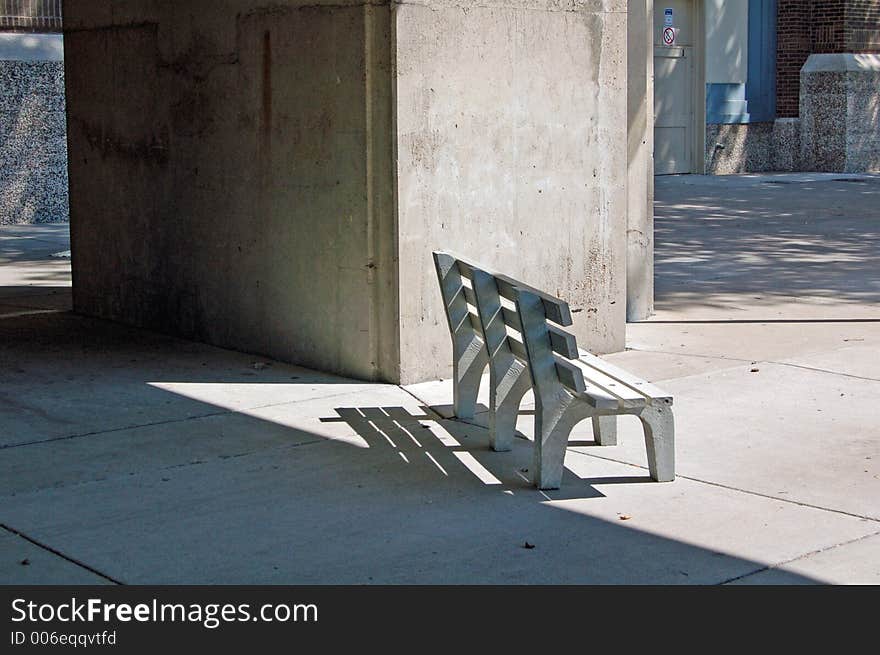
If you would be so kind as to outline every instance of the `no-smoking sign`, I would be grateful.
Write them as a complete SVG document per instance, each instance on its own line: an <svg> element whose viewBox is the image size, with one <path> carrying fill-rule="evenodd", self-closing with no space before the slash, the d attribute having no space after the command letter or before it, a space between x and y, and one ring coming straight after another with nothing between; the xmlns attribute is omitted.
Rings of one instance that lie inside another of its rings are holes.
<svg viewBox="0 0 880 655"><path fill-rule="evenodd" d="M676 39L676 29L673 27L666 27L663 32L663 40L665 45L670 46L674 44Z"/></svg>

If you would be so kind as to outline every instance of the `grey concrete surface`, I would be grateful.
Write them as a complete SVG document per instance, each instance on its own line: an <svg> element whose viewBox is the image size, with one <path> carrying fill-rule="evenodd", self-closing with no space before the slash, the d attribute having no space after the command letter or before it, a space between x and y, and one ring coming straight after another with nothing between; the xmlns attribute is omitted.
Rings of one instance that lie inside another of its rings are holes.
<svg viewBox="0 0 880 655"><path fill-rule="evenodd" d="M2 584L21 585L53 585L58 583L77 585L107 585L113 583L104 577L90 571L81 564L67 560L39 545L35 544L4 528L0 528L0 580Z"/></svg>
<svg viewBox="0 0 880 655"><path fill-rule="evenodd" d="M745 584L760 585L801 584L811 576L819 574L826 582L844 584L853 580L858 580L865 584L880 585L880 567L876 566L880 558L880 536L874 535L801 557L776 567L746 576L730 584L741 585Z"/></svg>
<svg viewBox="0 0 880 655"><path fill-rule="evenodd" d="M484 3L433 2L396 5L398 177L402 379L410 384L447 371L451 361L445 317L434 277L426 275L431 249L447 249L492 268L503 268L516 278L567 297L578 312L573 329L583 341L603 353L623 349L626 301L627 106L626 85L626 4L615 2L492 1Z"/></svg>
<svg viewBox="0 0 880 655"><path fill-rule="evenodd" d="M666 485L649 482L638 421L620 421L620 446L597 447L588 424L580 425L570 438L562 489L540 493L525 482L531 462L529 402L522 409L513 451L492 453L485 428L439 418L452 396L448 380L406 386L369 384L67 313L0 315L0 582L28 583L469 583L834 584L876 583L880 574L880 474L877 354L880 344L877 320L781 318L781 322L724 319L740 312L727 304L699 304L704 267L694 267L690 284L672 263L660 259L658 287L684 296L659 296L667 316L630 326L632 349L607 358L674 392L679 479ZM694 206L734 207L741 222L749 205L717 198L686 180L659 186L658 207L696 213ZM800 276L804 285L819 284L821 270L781 256L774 260L782 290L780 306L790 307L785 282ZM0 267L5 286L14 288L52 261L22 255ZM868 317L878 309L868 294L858 292L844 304L848 312ZM805 315L834 316L821 296L810 296L800 304ZM871 216L873 197L859 193L844 206ZM819 209L836 196L817 184L805 192ZM742 277L730 291L750 313L749 291ZM675 224L666 214L658 246L677 239ZM777 198L777 213L793 212L809 200L797 197L788 209L785 198ZM746 200L756 180L728 180ZM763 223L747 222L738 229L761 237ZM868 245L874 225L865 220L859 232ZM849 282L834 290L826 279L827 293L850 294ZM751 194L759 215L763 194ZM855 226L856 218L844 216L842 226Z"/></svg>
<svg viewBox="0 0 880 655"><path fill-rule="evenodd" d="M450 360L441 304L430 262L432 249L456 249L491 266L504 263L523 279L567 296L581 309L575 329L584 342L602 352L624 346L627 165L626 80L626 4L620 0L518 0L393 2L288 0L271 3L243 0L158 3L150 1L68 0L65 9L73 263L83 274L75 279L74 302L79 312L369 380L417 382L445 372Z"/></svg>
<svg viewBox="0 0 880 655"><path fill-rule="evenodd" d="M654 166L653 158L654 144L654 56L653 0L631 0L627 6L627 141L628 145L627 172L628 177L627 200L626 317L628 321L644 320L653 314L654 290L653 244Z"/></svg>
<svg viewBox="0 0 880 655"><path fill-rule="evenodd" d="M651 484L641 470L572 453L563 492L540 495L516 474L531 461L531 446L521 441L510 455L489 453L482 438L472 435L474 444L452 449L437 443L431 429L417 432L422 448L388 421L372 423L397 443L395 449L367 421L355 428L364 433L369 449L325 441L310 446L278 448L236 458L18 495L5 520L13 524L27 523L29 534L49 543L65 543L65 552L85 556L101 572L129 582L271 582L330 583L600 582L715 583L760 570L763 562L779 562L871 533L877 526L853 518L684 480L668 485ZM454 455L470 455L501 483L485 484ZM533 552L523 548L526 541L536 546Z"/></svg>
<svg viewBox="0 0 880 655"><path fill-rule="evenodd" d="M876 227L880 217L880 175L794 174L729 176L665 176L656 179L656 315L653 320L755 320L880 318L880 235Z"/></svg>
<svg viewBox="0 0 880 655"><path fill-rule="evenodd" d="M72 307L71 292L71 269L69 257L54 256L70 249L69 227L67 223L30 225L0 225L0 315L10 315L32 310L68 310Z"/></svg>
<svg viewBox="0 0 880 655"><path fill-rule="evenodd" d="M65 60L68 97L71 209L74 266L84 274L74 280L74 304L79 312L371 379L392 376L397 354L392 324L396 316L395 302L382 302L395 282L390 253L381 250L395 241L388 206L391 196L389 123L390 93L374 98L388 87L388 45L366 48L366 12L363 2L320 3L291 0L272 4L251 1L170 3L73 0L65 4Z"/></svg>

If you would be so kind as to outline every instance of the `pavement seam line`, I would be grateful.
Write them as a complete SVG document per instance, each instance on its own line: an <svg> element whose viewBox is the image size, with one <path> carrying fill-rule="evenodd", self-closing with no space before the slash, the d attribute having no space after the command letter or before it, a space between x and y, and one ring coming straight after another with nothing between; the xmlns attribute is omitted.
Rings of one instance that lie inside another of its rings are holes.
<svg viewBox="0 0 880 655"><path fill-rule="evenodd" d="M740 580L768 571L774 570L791 563L842 547L875 537L880 536L880 531L873 533L822 548L817 549L789 559L781 561L771 565L767 565L757 570L740 575L718 583L718 585L725 585Z"/></svg>
<svg viewBox="0 0 880 655"><path fill-rule="evenodd" d="M221 416L232 412L223 411L188 417L127 426L122 427L77 434L61 436L27 442L16 443L0 446L0 451L4 450L51 443L68 440L114 433L129 430L170 424L202 419L217 416Z"/></svg>
<svg viewBox="0 0 880 655"><path fill-rule="evenodd" d="M787 362L782 362L768 361L767 363L797 368L812 371L847 377L860 380L869 381L880 382L880 378L874 378L845 373L835 371Z"/></svg>
<svg viewBox="0 0 880 655"><path fill-rule="evenodd" d="M22 311L4 313L0 313L0 320L24 317L27 316L62 313L65 313L69 310L47 309L41 309L22 307ZM11 305L10 305L12 307L16 307Z"/></svg>
<svg viewBox="0 0 880 655"><path fill-rule="evenodd" d="M713 359L736 362L746 362L750 363L754 361L763 361L765 360L744 359L740 358L728 357L720 355L714 355L694 353L673 352L662 350L656 350L648 348L643 348L627 346L625 352L629 351L650 353L706 359Z"/></svg>
<svg viewBox="0 0 880 655"><path fill-rule="evenodd" d="M279 449L290 449L324 443L330 443L330 440L322 438L293 444L278 444L259 450L255 450L229 455L215 455L207 459L167 465L152 469L144 469L139 471L112 473L103 477L71 481L67 483L56 484L49 487L40 487L7 493L4 497L38 493L49 490L71 489L77 487L92 484L97 484L127 478L133 475L141 476L153 472L162 472L188 468L213 463L224 462L230 459L236 459Z"/></svg>
<svg viewBox="0 0 880 655"><path fill-rule="evenodd" d="M228 409L199 415L120 427L84 433L80 433L27 442L16 443L0 446L0 451L9 449L67 440L85 437L116 433L116 432L183 422L233 414L243 414L244 412L293 404L307 401L333 398L360 392L350 391L337 394L312 398L305 401L288 401L232 410Z"/></svg>
<svg viewBox="0 0 880 655"><path fill-rule="evenodd" d="M880 382L880 378L872 378L825 369L796 364L788 362L762 359L755 360L734 358L717 355L711 355L684 353L678 353L666 351L635 348L626 348L630 351L653 353L675 356L694 357L709 359L715 359L734 362L770 364L797 368L862 380ZM658 381L674 380L692 376L681 376L677 378L666 378L655 380ZM695 373L694 375L702 375L712 372Z"/></svg>
<svg viewBox="0 0 880 655"><path fill-rule="evenodd" d="M124 583L100 571L37 540L20 531L0 522L0 528L12 534L21 538L35 546L65 560L66 561L75 565L116 585L124 585Z"/></svg>
<svg viewBox="0 0 880 655"><path fill-rule="evenodd" d="M57 292L55 293L33 294L14 296L4 298L0 298L0 305L30 309L49 309L47 308L42 308L27 304L21 302L35 299L52 298L67 298L70 294L63 292ZM61 310L65 311L69 310Z"/></svg>
<svg viewBox="0 0 880 655"><path fill-rule="evenodd" d="M876 518L868 516L845 511L784 498L720 483L680 474L676 474L676 478L686 479L687 480L769 499L781 502L823 511L844 515L876 523L880 523L880 518ZM602 456L580 450L576 447L568 448L579 454L604 460L635 467L642 469L647 470L647 467L622 460Z"/></svg>

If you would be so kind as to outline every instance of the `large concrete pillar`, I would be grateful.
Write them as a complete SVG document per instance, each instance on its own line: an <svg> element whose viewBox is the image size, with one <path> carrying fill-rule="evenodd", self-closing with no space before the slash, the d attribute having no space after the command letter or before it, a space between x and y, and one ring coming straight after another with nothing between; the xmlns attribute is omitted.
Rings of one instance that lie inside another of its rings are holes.
<svg viewBox="0 0 880 655"><path fill-rule="evenodd" d="M429 0L419 3L226 0L158 3L150 1L66 0L65 9L75 310L367 379L412 382L448 373L451 361L449 339L430 255L432 248L453 249L570 300L583 346L602 352L620 349L624 340L626 192L625 53L626 16L622 0L488 0L477 5L455 0Z"/></svg>
<svg viewBox="0 0 880 655"><path fill-rule="evenodd" d="M653 0L631 0L628 4L627 116L628 122L628 149L627 270L626 315L628 321L644 320L654 313L654 297L653 174L654 91L653 80Z"/></svg>

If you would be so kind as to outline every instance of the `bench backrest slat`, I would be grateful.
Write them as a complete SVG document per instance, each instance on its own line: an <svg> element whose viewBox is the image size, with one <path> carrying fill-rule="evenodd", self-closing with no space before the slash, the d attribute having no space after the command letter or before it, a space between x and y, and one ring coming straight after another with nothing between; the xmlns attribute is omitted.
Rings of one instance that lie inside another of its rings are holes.
<svg viewBox="0 0 880 655"><path fill-rule="evenodd" d="M524 363L528 364L528 356L527 349L523 341L519 340L523 337L518 337L508 334L507 341L508 346L513 354Z"/></svg>
<svg viewBox="0 0 880 655"><path fill-rule="evenodd" d="M546 318L563 327L571 326L573 322L569 306L566 302L543 292L535 288L515 280L505 275L495 275L499 293L505 298L511 301L516 302L518 288L527 290L539 298L544 305Z"/></svg>
<svg viewBox="0 0 880 655"><path fill-rule="evenodd" d="M434 260L450 330L455 340L471 340L475 337L482 338L482 327L475 309L476 298L472 289L471 270L469 266L463 266L460 260L452 254L444 252L433 252Z"/></svg>
<svg viewBox="0 0 880 655"><path fill-rule="evenodd" d="M558 379L562 384L575 393L583 393L586 389L585 381L582 373L580 369L565 358L555 355L553 358Z"/></svg>
<svg viewBox="0 0 880 655"><path fill-rule="evenodd" d="M501 301L496 288L493 276L484 270L472 267L472 281L476 295L477 310L484 336L490 359L494 359L510 351Z"/></svg>
<svg viewBox="0 0 880 655"><path fill-rule="evenodd" d="M579 356L579 352L575 336L564 330L552 324L547 325L552 350L556 353L570 360L576 360Z"/></svg>
<svg viewBox="0 0 880 655"><path fill-rule="evenodd" d="M501 309L504 324L517 332L522 332L522 327L521 322L514 306L513 308L507 308L502 305Z"/></svg>

